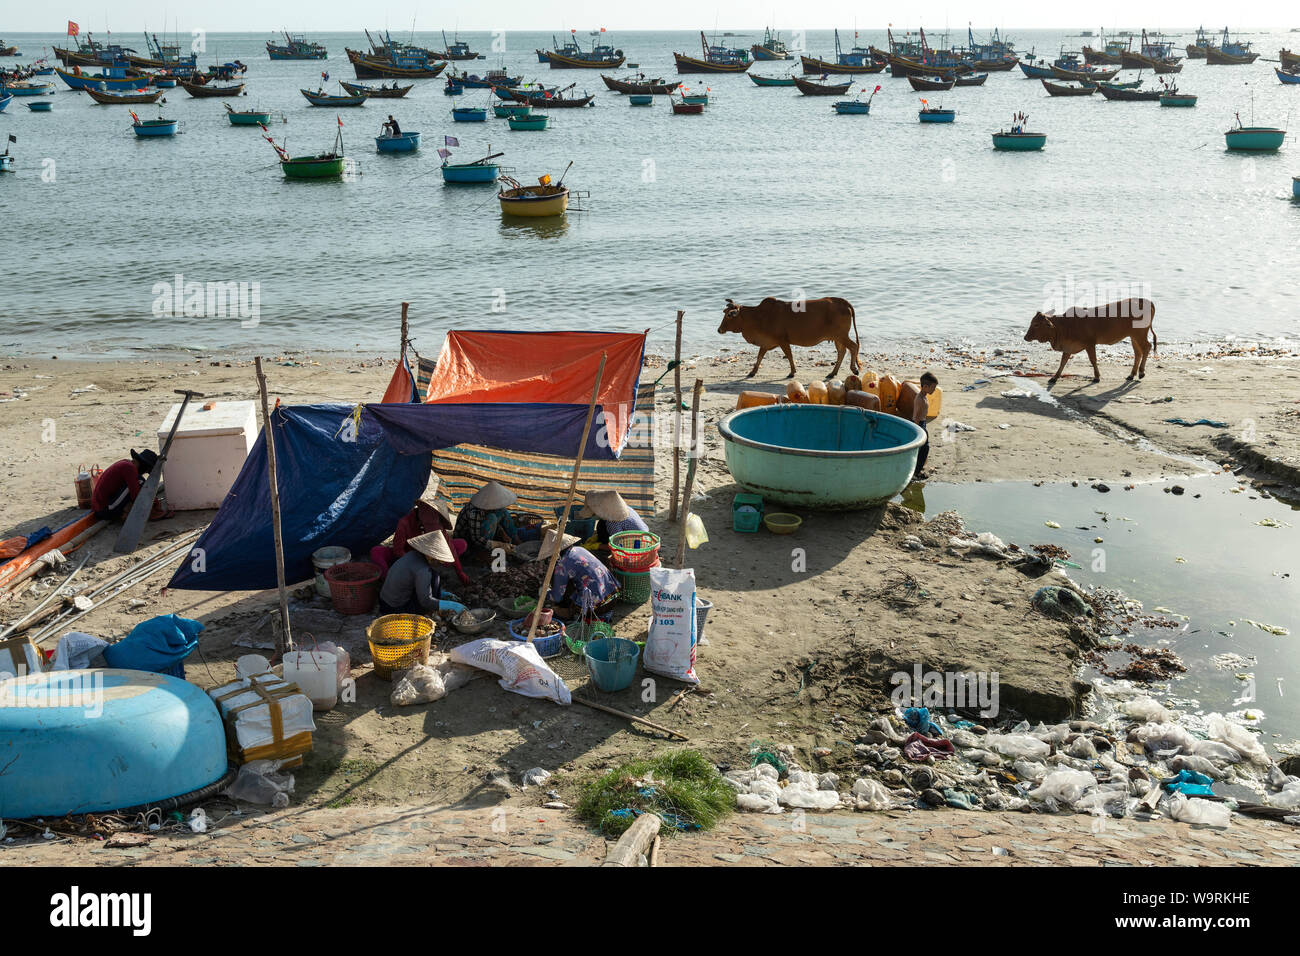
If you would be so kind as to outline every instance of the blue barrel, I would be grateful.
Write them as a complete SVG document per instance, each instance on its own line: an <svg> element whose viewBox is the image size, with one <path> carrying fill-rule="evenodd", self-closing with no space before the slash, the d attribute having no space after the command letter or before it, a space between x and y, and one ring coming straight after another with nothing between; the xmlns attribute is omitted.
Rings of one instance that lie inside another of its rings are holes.
<svg viewBox="0 0 1300 956"><path fill-rule="evenodd" d="M225 733L217 707L202 689L184 680L160 674L122 669L91 669L36 674L0 682L0 765L8 768L0 778L0 815L13 818L48 817L111 810L164 800L198 790L219 780L227 769Z"/></svg>

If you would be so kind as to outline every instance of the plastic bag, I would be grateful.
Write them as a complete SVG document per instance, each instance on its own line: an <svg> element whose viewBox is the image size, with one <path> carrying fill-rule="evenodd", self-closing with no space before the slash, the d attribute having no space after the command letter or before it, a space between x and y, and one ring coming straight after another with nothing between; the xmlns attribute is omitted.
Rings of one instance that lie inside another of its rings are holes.
<svg viewBox="0 0 1300 956"><path fill-rule="evenodd" d="M1236 750L1252 762L1266 766L1270 762L1257 736L1246 729L1217 716L1209 718L1207 729L1211 738L1224 743Z"/></svg>
<svg viewBox="0 0 1300 956"><path fill-rule="evenodd" d="M1300 778L1294 778L1279 792L1265 797L1265 803L1270 806L1283 809L1292 810L1300 810Z"/></svg>
<svg viewBox="0 0 1300 956"><path fill-rule="evenodd" d="M1036 783L1044 778L1048 772L1047 766L1041 763L1020 758L1014 761L1012 768L1013 773L1020 779Z"/></svg>
<svg viewBox="0 0 1300 956"><path fill-rule="evenodd" d="M1168 723L1172 717L1171 713L1155 700L1149 697L1137 697L1132 699L1124 701L1120 708L1121 712L1127 716L1143 722Z"/></svg>
<svg viewBox="0 0 1300 956"><path fill-rule="evenodd" d="M295 782L293 774L277 772L285 761L264 759L251 761L241 766L235 779L224 792L234 799L256 804L284 807L289 805L289 796L294 790Z"/></svg>
<svg viewBox="0 0 1300 956"><path fill-rule="evenodd" d="M703 521L696 512L692 512L687 516L686 533L687 546L691 549L695 549L710 541Z"/></svg>
<svg viewBox="0 0 1300 956"><path fill-rule="evenodd" d="M894 800L886 788L878 781L868 778L859 778L854 784L850 792L849 801L855 810L864 811L884 811L892 809L894 805Z"/></svg>
<svg viewBox="0 0 1300 956"><path fill-rule="evenodd" d="M394 674L393 687L389 702L396 706L408 706L433 702L441 699L454 690L468 682L473 677L473 668L446 660L434 665L417 664Z"/></svg>
<svg viewBox="0 0 1300 956"><path fill-rule="evenodd" d="M652 617L642 661L645 670L692 684L699 684L694 667L696 659L696 589L693 569L671 569L656 567L650 570Z"/></svg>
<svg viewBox="0 0 1300 956"><path fill-rule="evenodd" d="M1087 772L1070 769L1059 769L1051 772L1043 780L1039 787L1029 794L1030 799L1041 801L1052 800L1071 807L1080 800L1086 791L1097 786L1097 781L1094 775Z"/></svg>
<svg viewBox="0 0 1300 956"><path fill-rule="evenodd" d="M1190 798L1180 794L1174 794L1169 801L1169 811L1171 818L1176 821L1191 824L1200 824L1218 827L1228 827L1231 819L1231 810L1224 804L1197 798Z"/></svg>
<svg viewBox="0 0 1300 956"><path fill-rule="evenodd" d="M571 694L564 682L541 658L535 646L531 643L484 638L451 649L450 656L452 661L491 672L500 676L499 684L502 688L525 696L550 699L562 705L571 704Z"/></svg>
<svg viewBox="0 0 1300 956"><path fill-rule="evenodd" d="M1051 749L1050 745L1036 738L1023 733L1003 734L987 734L984 741L987 748L1008 757L1040 760L1048 755Z"/></svg>

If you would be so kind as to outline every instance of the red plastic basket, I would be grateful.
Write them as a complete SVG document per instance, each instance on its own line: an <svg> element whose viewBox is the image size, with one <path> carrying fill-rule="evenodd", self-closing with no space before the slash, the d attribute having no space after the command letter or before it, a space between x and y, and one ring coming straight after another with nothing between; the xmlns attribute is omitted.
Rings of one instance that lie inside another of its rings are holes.
<svg viewBox="0 0 1300 956"><path fill-rule="evenodd" d="M613 568L628 572L637 572L647 570L659 562L660 537L652 532L626 531L613 535L608 542L611 552L610 564Z"/></svg>
<svg viewBox="0 0 1300 956"><path fill-rule="evenodd" d="M349 562L332 566L324 571L324 577L328 584L333 605L338 612L345 615L357 615L370 613L378 597L382 572L378 565L368 562Z"/></svg>

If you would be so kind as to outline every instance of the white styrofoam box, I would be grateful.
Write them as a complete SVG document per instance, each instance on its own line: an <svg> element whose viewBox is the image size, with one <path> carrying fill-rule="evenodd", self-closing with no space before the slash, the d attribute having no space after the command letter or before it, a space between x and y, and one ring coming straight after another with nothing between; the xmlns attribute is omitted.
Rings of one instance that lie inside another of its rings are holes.
<svg viewBox="0 0 1300 956"><path fill-rule="evenodd" d="M177 510L215 509L220 506L242 467L258 436L255 408L253 401L216 401L212 410L203 410L204 399L188 404L164 466L164 485L167 504ZM160 453L181 406L173 405L156 434Z"/></svg>

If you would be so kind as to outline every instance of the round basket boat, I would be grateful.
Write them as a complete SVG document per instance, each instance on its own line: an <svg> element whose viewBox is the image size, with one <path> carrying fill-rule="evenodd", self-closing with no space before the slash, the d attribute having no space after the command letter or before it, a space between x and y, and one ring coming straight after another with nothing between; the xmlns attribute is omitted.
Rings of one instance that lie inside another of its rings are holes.
<svg viewBox="0 0 1300 956"><path fill-rule="evenodd" d="M33 674L0 682L0 749L9 768L0 777L0 807L5 818L53 817L118 809L159 802L204 788L220 779L227 771L226 737L217 707L202 689L184 680L160 674L122 669L89 669Z"/></svg>
<svg viewBox="0 0 1300 956"><path fill-rule="evenodd" d="M719 423L728 468L742 489L791 507L838 510L871 508L885 503L906 488L914 471L919 449L927 437L921 428L905 419L856 407L803 404L781 404L734 411Z"/></svg>

